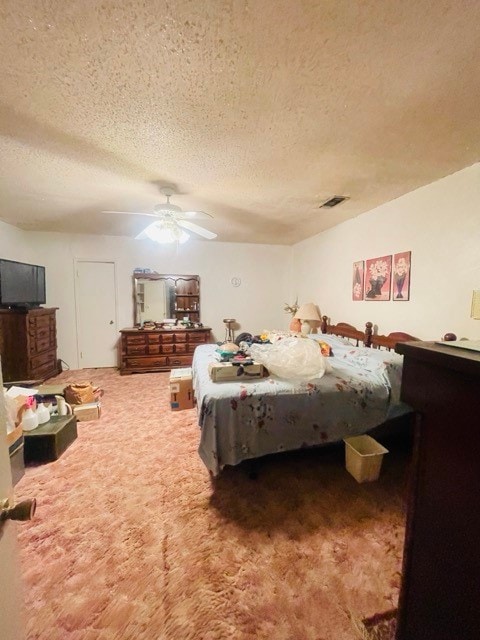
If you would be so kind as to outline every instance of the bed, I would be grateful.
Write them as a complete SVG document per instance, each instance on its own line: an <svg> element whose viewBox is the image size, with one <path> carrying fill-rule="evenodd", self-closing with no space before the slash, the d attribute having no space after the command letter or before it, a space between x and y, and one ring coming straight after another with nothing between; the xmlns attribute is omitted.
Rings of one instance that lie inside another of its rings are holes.
<svg viewBox="0 0 480 640"><path fill-rule="evenodd" d="M245 460L258 458L268 454L327 444L340 441L345 437L362 434L391 419L399 416L410 410L399 401L402 357L392 351L380 350L379 346L391 348L397 339L382 335L380 340L370 333L371 322L362 333L349 324L330 325L324 322L321 327L324 333L312 335L309 339L327 342L333 351L333 357L327 358L332 370L322 377L304 382L284 380L271 376L260 379L215 383L209 379L208 364L213 361L216 345L201 345L195 350L193 362L193 382L197 401L200 436L199 455L210 473L216 477L225 465L236 465ZM406 333L403 339L415 339Z"/></svg>

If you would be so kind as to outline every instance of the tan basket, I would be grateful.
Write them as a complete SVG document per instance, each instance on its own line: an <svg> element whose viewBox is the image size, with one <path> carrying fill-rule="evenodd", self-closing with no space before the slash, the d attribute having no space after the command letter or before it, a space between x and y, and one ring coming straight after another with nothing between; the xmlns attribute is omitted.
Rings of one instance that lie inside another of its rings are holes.
<svg viewBox="0 0 480 640"><path fill-rule="evenodd" d="M360 483L374 481L379 478L382 463L384 454L388 453L388 450L379 443L372 437L366 435L362 435L344 439L345 445L345 459L347 471Z"/></svg>

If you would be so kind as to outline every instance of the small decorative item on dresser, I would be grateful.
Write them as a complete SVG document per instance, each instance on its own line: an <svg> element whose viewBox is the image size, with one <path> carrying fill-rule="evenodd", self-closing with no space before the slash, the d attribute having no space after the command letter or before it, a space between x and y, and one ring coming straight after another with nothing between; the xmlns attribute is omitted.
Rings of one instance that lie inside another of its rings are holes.
<svg viewBox="0 0 480 640"><path fill-rule="evenodd" d="M289 325L289 331L297 333L301 331L301 323L300 319L296 318L295 315L297 312L299 307L298 302L298 297L293 305L289 305L289 304L285 302L284 311L292 315L292 318Z"/></svg>

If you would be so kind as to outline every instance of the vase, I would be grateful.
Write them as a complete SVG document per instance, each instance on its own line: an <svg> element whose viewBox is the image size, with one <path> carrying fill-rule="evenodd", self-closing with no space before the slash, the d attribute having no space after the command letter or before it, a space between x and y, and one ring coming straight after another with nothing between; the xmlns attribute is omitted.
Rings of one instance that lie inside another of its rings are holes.
<svg viewBox="0 0 480 640"><path fill-rule="evenodd" d="M382 288L386 280L385 276L379 276L371 278L369 281L371 288L367 293L365 297L373 299L382 296Z"/></svg>
<svg viewBox="0 0 480 640"><path fill-rule="evenodd" d="M291 332L298 333L301 331L301 323L300 319L293 317L290 322L289 329Z"/></svg>
<svg viewBox="0 0 480 640"><path fill-rule="evenodd" d="M311 333L312 329L312 328L309 322L305 320L304 319L301 323L301 332L303 336L305 336Z"/></svg>
<svg viewBox="0 0 480 640"><path fill-rule="evenodd" d="M403 299L403 295L402 291L404 283L406 278L406 274L402 274L402 275L396 277L396 281L397 293L396 298L399 299Z"/></svg>

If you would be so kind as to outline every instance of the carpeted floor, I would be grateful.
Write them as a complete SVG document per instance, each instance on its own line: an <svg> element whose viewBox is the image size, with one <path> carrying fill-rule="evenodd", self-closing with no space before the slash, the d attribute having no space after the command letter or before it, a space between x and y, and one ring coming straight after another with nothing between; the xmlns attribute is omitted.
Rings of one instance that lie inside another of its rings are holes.
<svg viewBox="0 0 480 640"><path fill-rule="evenodd" d="M224 470L213 491L208 474L196 452L199 436L195 411L170 412L167 374L147 374L121 377L112 369L61 373L61 380L91 380L105 389L102 419L79 424L79 437L57 462L29 468L17 487L17 499L36 496L39 502L36 517L18 528L26 593L28 640L354 640L361 637L356 622L397 605L404 528L404 499L407 452L391 452L385 459L380 480L360 486L344 469L342 448L308 451L271 457L263 462L258 480L251 480L243 466Z"/></svg>

